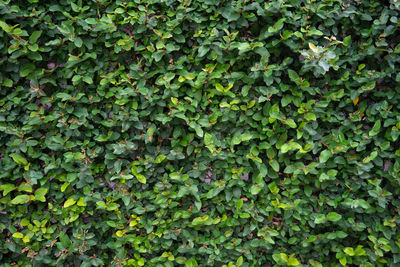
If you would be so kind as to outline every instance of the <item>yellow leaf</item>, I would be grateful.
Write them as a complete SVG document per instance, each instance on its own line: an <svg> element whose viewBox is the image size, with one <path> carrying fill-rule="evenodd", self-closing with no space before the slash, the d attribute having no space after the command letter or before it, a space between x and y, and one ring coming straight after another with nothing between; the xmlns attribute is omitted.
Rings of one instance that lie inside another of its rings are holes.
<svg viewBox="0 0 400 267"><path fill-rule="evenodd" d="M18 232L14 233L12 236L15 238L19 238L20 239L24 237L24 235L22 233Z"/></svg>
<svg viewBox="0 0 400 267"><path fill-rule="evenodd" d="M124 231L120 231L120 230L116 232L116 234L118 237L122 237L124 235Z"/></svg>
<svg viewBox="0 0 400 267"><path fill-rule="evenodd" d="M319 54L318 48L313 44L311 43L309 43L309 47L314 53Z"/></svg>
<svg viewBox="0 0 400 267"><path fill-rule="evenodd" d="M171 97L171 100L174 105L177 105L179 101L178 100L177 98L173 97Z"/></svg>
<svg viewBox="0 0 400 267"><path fill-rule="evenodd" d="M140 183L146 184L146 177L144 175L140 174L137 174L135 175L137 179Z"/></svg>
<svg viewBox="0 0 400 267"><path fill-rule="evenodd" d="M216 83L215 86L216 89L220 92L224 92L224 88L220 83Z"/></svg>
<svg viewBox="0 0 400 267"><path fill-rule="evenodd" d="M61 192L64 192L70 184L69 182L65 182L61 187Z"/></svg>
<svg viewBox="0 0 400 267"><path fill-rule="evenodd" d="M29 236L24 236L24 238L22 239L24 243L26 243L30 241L30 240Z"/></svg>
<svg viewBox="0 0 400 267"><path fill-rule="evenodd" d="M359 101L359 97L357 97L357 98L353 100L353 104L356 105L357 105L357 104Z"/></svg>
<svg viewBox="0 0 400 267"><path fill-rule="evenodd" d="M87 205L86 202L85 202L83 197L80 197L80 198L77 203L77 206L86 206Z"/></svg>

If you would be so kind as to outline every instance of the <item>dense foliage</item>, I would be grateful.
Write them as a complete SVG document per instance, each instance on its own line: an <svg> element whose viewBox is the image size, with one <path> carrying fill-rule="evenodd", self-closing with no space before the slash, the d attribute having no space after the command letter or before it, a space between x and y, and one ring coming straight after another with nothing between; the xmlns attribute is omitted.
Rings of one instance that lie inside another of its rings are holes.
<svg viewBox="0 0 400 267"><path fill-rule="evenodd" d="M28 1L2 0L0 4L0 262L5 266L267 266L400 266L399 198L400 190L400 60L399 1L285 0L179 0L92 0Z"/></svg>

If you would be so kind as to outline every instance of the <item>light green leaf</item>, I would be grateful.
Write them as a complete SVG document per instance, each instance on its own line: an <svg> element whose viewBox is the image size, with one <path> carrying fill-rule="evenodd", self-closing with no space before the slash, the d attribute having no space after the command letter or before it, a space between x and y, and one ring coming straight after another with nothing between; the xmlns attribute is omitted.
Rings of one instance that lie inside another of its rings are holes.
<svg viewBox="0 0 400 267"><path fill-rule="evenodd" d="M31 193L32 191L32 185L25 183L23 183L18 186L18 191L23 191Z"/></svg>
<svg viewBox="0 0 400 267"><path fill-rule="evenodd" d="M207 133L205 133L204 137L204 141L205 145L209 145L213 144L213 136L211 134Z"/></svg>
<svg viewBox="0 0 400 267"><path fill-rule="evenodd" d="M15 198L11 200L11 204L16 205L20 204L24 204L28 202L30 200L30 196L25 194L21 195L19 195L15 197Z"/></svg>
<svg viewBox="0 0 400 267"><path fill-rule="evenodd" d="M318 48L312 43L309 43L309 47L315 54L319 54Z"/></svg>
<svg viewBox="0 0 400 267"><path fill-rule="evenodd" d="M370 155L363 159L365 160L362 161L363 163L364 164L368 163L377 157L378 153L377 151L373 151Z"/></svg>
<svg viewBox="0 0 400 267"><path fill-rule="evenodd" d="M351 247L346 247L344 250L345 253L350 256L354 256L355 254L354 249Z"/></svg>
<svg viewBox="0 0 400 267"><path fill-rule="evenodd" d="M91 77L89 76L84 76L82 80L88 84L93 84L93 81Z"/></svg>
<svg viewBox="0 0 400 267"><path fill-rule="evenodd" d="M332 156L332 152L330 150L326 149L327 150L323 150L320 154L319 161L320 163L324 163Z"/></svg>
<svg viewBox="0 0 400 267"><path fill-rule="evenodd" d="M220 83L216 83L215 86L216 89L220 92L224 92L224 88Z"/></svg>
<svg viewBox="0 0 400 267"><path fill-rule="evenodd" d="M253 137L253 135L249 133L243 133L241 136L241 141L243 142L251 140Z"/></svg>
<svg viewBox="0 0 400 267"><path fill-rule="evenodd" d="M283 121L291 128L296 128L297 126L297 125L293 119L287 119Z"/></svg>
<svg viewBox="0 0 400 267"><path fill-rule="evenodd" d="M321 175L319 177L319 181L322 182L329 180L330 180L330 177L325 173L321 173Z"/></svg>
<svg viewBox="0 0 400 267"><path fill-rule="evenodd" d="M15 185L13 184L4 184L0 186L0 190L3 191L3 196L5 196L10 192L16 189Z"/></svg>
<svg viewBox="0 0 400 267"><path fill-rule="evenodd" d="M243 263L243 256L241 256L237 259L236 264L237 267L238 267L242 265Z"/></svg>
<svg viewBox="0 0 400 267"><path fill-rule="evenodd" d="M162 162L166 159L166 155L161 155L163 154L159 155L158 155L154 161L155 162L152 162L157 164Z"/></svg>
<svg viewBox="0 0 400 267"><path fill-rule="evenodd" d="M325 222L325 215L323 214L318 214L314 220L314 223L317 224L321 224L321 223Z"/></svg>
<svg viewBox="0 0 400 267"><path fill-rule="evenodd" d="M269 164L275 172L278 172L280 168L278 161L274 160L270 160L269 163Z"/></svg>
<svg viewBox="0 0 400 267"><path fill-rule="evenodd" d="M294 254L292 254L289 258L287 262L287 265L290 266L296 266L300 265L300 263L297 258L294 257Z"/></svg>
<svg viewBox="0 0 400 267"><path fill-rule="evenodd" d="M96 204L97 206L103 209L107 208L106 207L106 205L104 201L97 201Z"/></svg>
<svg viewBox="0 0 400 267"><path fill-rule="evenodd" d="M326 217L328 221L330 221L334 222L339 221L342 217L341 215L335 212L330 212L326 215L328 216Z"/></svg>
<svg viewBox="0 0 400 267"><path fill-rule="evenodd" d="M5 32L9 33L7 32L10 32L10 26L6 23L4 21L0 20L0 28L2 28Z"/></svg>
<svg viewBox="0 0 400 267"><path fill-rule="evenodd" d="M359 88L358 92L361 93L362 93L373 90L376 86L376 81L371 81Z"/></svg>
<svg viewBox="0 0 400 267"><path fill-rule="evenodd" d="M168 176L173 180L181 180L181 175L180 177L179 173L175 172L173 172Z"/></svg>
<svg viewBox="0 0 400 267"><path fill-rule="evenodd" d="M304 118L308 121L312 121L316 120L316 117L314 113L309 112L305 114Z"/></svg>
<svg viewBox="0 0 400 267"><path fill-rule="evenodd" d="M262 187L263 186L257 185L252 185L250 189L250 192L252 195L256 195L261 191Z"/></svg>
<svg viewBox="0 0 400 267"><path fill-rule="evenodd" d="M76 200L72 197L70 197L70 198L66 200L63 206L65 208L69 207L75 204L76 202Z"/></svg>

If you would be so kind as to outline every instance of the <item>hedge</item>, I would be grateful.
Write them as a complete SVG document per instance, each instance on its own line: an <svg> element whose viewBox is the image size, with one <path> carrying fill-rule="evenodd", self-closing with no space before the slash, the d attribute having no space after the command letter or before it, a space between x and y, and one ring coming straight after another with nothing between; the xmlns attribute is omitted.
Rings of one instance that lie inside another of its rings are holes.
<svg viewBox="0 0 400 267"><path fill-rule="evenodd" d="M0 266L387 266L400 266L400 196L400 48L399 1L285 0L178 0L78 0L38 1L1 0L0 5Z"/></svg>

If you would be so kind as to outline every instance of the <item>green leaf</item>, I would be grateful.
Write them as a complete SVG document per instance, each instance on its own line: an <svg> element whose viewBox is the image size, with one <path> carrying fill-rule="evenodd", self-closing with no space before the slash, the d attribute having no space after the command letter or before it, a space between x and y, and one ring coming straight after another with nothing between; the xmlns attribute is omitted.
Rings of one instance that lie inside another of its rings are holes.
<svg viewBox="0 0 400 267"><path fill-rule="evenodd" d="M278 104L274 104L271 108L269 112L270 117L277 119L282 119L282 117L280 113L279 105Z"/></svg>
<svg viewBox="0 0 400 267"><path fill-rule="evenodd" d="M242 208L243 204L243 200L242 199L238 199L236 203L236 209L239 210Z"/></svg>
<svg viewBox="0 0 400 267"><path fill-rule="evenodd" d="M7 32L10 32L10 26L6 23L4 21L0 20L0 28L2 28L5 32L9 33Z"/></svg>
<svg viewBox="0 0 400 267"><path fill-rule="evenodd" d="M376 82L375 81L371 81L359 88L358 92L361 94L362 93L373 90L376 86Z"/></svg>
<svg viewBox="0 0 400 267"><path fill-rule="evenodd" d="M18 191L23 191L31 193L32 191L32 185L25 183L23 183L18 186Z"/></svg>
<svg viewBox="0 0 400 267"><path fill-rule="evenodd" d="M316 119L316 115L314 113L308 112L310 113L306 113L304 117L307 121L315 121Z"/></svg>
<svg viewBox="0 0 400 267"><path fill-rule="evenodd" d="M40 31L34 31L31 35L29 39L29 42L32 44L36 43L39 38L41 35L43 31L39 30Z"/></svg>
<svg viewBox="0 0 400 267"><path fill-rule="evenodd" d="M332 156L332 152L330 150L326 149L327 150L323 150L320 154L319 161L320 163L324 163Z"/></svg>
<svg viewBox="0 0 400 267"><path fill-rule="evenodd" d="M189 123L189 126L194 129L196 133L199 137L203 137L203 131L199 124L196 124L198 123L192 121L192 122Z"/></svg>
<svg viewBox="0 0 400 267"><path fill-rule="evenodd" d="M181 180L181 178L180 174L176 172L171 172L173 173L170 173L169 177L173 180Z"/></svg>
<svg viewBox="0 0 400 267"><path fill-rule="evenodd" d="M297 128L297 125L293 119L288 119L284 120L285 123L286 124L291 128Z"/></svg>
<svg viewBox="0 0 400 267"><path fill-rule="evenodd" d="M188 80L192 80L196 77L195 74L191 73L188 74L183 77Z"/></svg>
<svg viewBox="0 0 400 267"><path fill-rule="evenodd" d="M292 97L289 95L284 95L282 99L281 98L281 103L282 107L284 107L288 105L292 102Z"/></svg>
<svg viewBox="0 0 400 267"><path fill-rule="evenodd" d="M321 175L319 177L319 181L322 182L332 179L325 173L321 173Z"/></svg>
<svg viewBox="0 0 400 267"><path fill-rule="evenodd" d="M60 242L61 244L64 249L69 248L72 244L72 243L68 235L64 233L63 233L58 237L60 238Z"/></svg>
<svg viewBox="0 0 400 267"><path fill-rule="evenodd" d="M78 48L82 47L83 42L81 38L77 37L79 38L75 38L74 43Z"/></svg>
<svg viewBox="0 0 400 267"><path fill-rule="evenodd" d="M351 36L350 35L346 37L343 39L343 45L347 47L348 46L350 45L351 41Z"/></svg>
<svg viewBox="0 0 400 267"><path fill-rule="evenodd" d="M286 20L286 18L281 18L281 19L277 21L274 25L268 28L268 32L271 33L277 32L279 31L283 28L284 24L284 23Z"/></svg>
<svg viewBox="0 0 400 267"><path fill-rule="evenodd" d="M251 140L253 137L254 136L250 133L243 133L240 138L241 138L241 141L244 142Z"/></svg>
<svg viewBox="0 0 400 267"><path fill-rule="evenodd" d="M320 31L315 29L312 29L308 31L308 36L322 36L323 34L324 33Z"/></svg>
<svg viewBox="0 0 400 267"><path fill-rule="evenodd" d="M15 162L20 165L28 165L28 162L25 157L21 154L15 153L10 155Z"/></svg>
<svg viewBox="0 0 400 267"><path fill-rule="evenodd" d="M317 224L321 224L321 223L325 222L325 215L323 214L318 214L314 220L314 223Z"/></svg>
<svg viewBox="0 0 400 267"><path fill-rule="evenodd" d="M97 201L96 204L99 208L104 209L106 209L106 205L104 201Z"/></svg>
<svg viewBox="0 0 400 267"><path fill-rule="evenodd" d="M42 201L40 202L45 202L46 200L45 195L47 194L48 190L48 188L45 188L41 187L43 188L38 188L35 192L35 200Z"/></svg>
<svg viewBox="0 0 400 267"><path fill-rule="evenodd" d="M4 185L0 185L0 190L3 191L3 196L5 196L10 192L16 189L15 185L13 184L2 184Z"/></svg>
<svg viewBox="0 0 400 267"><path fill-rule="evenodd" d="M24 195L19 195L15 197L15 198L11 200L11 204L15 205L22 204L23 204L27 203L30 199L29 195L22 194Z"/></svg>
<svg viewBox="0 0 400 267"><path fill-rule="evenodd" d="M243 256L241 256L237 259L236 263L236 267L237 265L238 267L242 265L243 263Z"/></svg>
<svg viewBox="0 0 400 267"><path fill-rule="evenodd" d="M58 93L56 96L56 98L60 98L62 100L60 101L65 101L73 99L72 98L72 96L66 93Z"/></svg>
<svg viewBox="0 0 400 267"><path fill-rule="evenodd" d="M279 163L275 160L271 160L270 159L269 164L275 172L278 172L280 168Z"/></svg>
<svg viewBox="0 0 400 267"><path fill-rule="evenodd" d="M89 76L84 76L82 80L88 84L93 84L93 81L91 77Z"/></svg>
<svg viewBox="0 0 400 267"><path fill-rule="evenodd" d="M288 72L290 80L296 83L298 82L299 78L300 78L296 72L290 69L289 68Z"/></svg>
<svg viewBox="0 0 400 267"><path fill-rule="evenodd" d="M379 120L377 120L374 124L373 128L369 131L369 136L372 136L370 137L377 135L379 133L381 126L381 121Z"/></svg>
<svg viewBox="0 0 400 267"><path fill-rule="evenodd" d="M29 63L22 65L22 67L20 69L20 75L21 77L25 77L27 76L35 70L35 65L31 63Z"/></svg>
<svg viewBox="0 0 400 267"><path fill-rule="evenodd" d="M367 164L368 163L377 157L378 153L377 151L373 151L370 155L365 158L364 159L362 162L363 164Z"/></svg>
<svg viewBox="0 0 400 267"><path fill-rule="evenodd" d="M258 185L252 185L250 189L250 193L253 195L256 195L261 191L262 187Z"/></svg>
<svg viewBox="0 0 400 267"><path fill-rule="evenodd" d="M330 221L334 222L339 221L342 217L341 215L335 212L329 212L327 215L327 220Z"/></svg>

